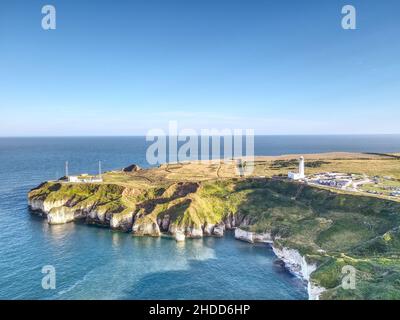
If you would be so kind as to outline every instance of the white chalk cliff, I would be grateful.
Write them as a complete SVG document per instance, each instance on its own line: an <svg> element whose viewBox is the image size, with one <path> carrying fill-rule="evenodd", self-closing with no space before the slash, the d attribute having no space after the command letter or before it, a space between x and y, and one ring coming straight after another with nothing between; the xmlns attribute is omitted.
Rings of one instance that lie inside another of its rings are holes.
<svg viewBox="0 0 400 320"><path fill-rule="evenodd" d="M279 248L275 245L270 233L257 233L243 230L239 228L235 228L235 238L244 241L251 243L260 242L271 244L272 250L278 258L284 262L286 268L293 274L307 282L307 288L309 300L319 300L320 294L326 290L313 283L310 276L317 268L317 264L308 263L306 257L301 255L297 250L283 247L284 248Z"/></svg>

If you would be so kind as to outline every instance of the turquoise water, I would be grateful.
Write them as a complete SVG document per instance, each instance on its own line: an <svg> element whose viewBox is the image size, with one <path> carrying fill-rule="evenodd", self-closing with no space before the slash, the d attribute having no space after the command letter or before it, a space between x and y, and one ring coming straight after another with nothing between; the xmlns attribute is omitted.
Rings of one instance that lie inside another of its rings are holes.
<svg viewBox="0 0 400 320"><path fill-rule="evenodd" d="M64 161L69 160L71 173L86 172L96 172L97 160L102 160L105 170L119 168L131 163L137 163L142 166L146 165L144 157L146 148L143 138L48 138L20 139L0 138L0 299L304 299L308 297L303 283L274 263L276 259L268 245L251 245L235 240L230 233L224 238L209 238L190 240L182 244L166 238L135 238L128 234L113 232L107 229L77 224L50 226L43 220L28 213L26 197L27 192L42 181L59 177L63 174ZM400 150L400 136L358 136L351 139L347 137L283 137L256 137L256 154L273 154L332 151L354 151L391 152ZM41 285L42 275L41 270L44 265L53 265L56 269L56 290L44 290Z"/></svg>

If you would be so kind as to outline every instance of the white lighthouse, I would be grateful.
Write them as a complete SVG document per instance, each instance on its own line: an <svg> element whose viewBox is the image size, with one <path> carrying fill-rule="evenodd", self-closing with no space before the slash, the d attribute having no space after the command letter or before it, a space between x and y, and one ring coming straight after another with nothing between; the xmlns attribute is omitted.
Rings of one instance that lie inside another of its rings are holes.
<svg viewBox="0 0 400 320"><path fill-rule="evenodd" d="M304 168L304 158L302 155L299 159L299 173L300 179L303 179L305 177Z"/></svg>
<svg viewBox="0 0 400 320"><path fill-rule="evenodd" d="M293 180L297 180L304 179L305 177L304 162L304 158L302 155L299 159L299 170L296 174L296 172L289 172L288 174L288 178Z"/></svg>

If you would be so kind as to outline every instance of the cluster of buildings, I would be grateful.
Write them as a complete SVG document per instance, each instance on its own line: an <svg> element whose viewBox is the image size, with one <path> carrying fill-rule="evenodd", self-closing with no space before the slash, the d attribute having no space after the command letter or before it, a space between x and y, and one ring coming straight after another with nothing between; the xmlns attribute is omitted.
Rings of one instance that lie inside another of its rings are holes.
<svg viewBox="0 0 400 320"><path fill-rule="evenodd" d="M326 172L327 173L322 173L316 174L308 178L307 177L307 182L311 184L316 184L324 186L327 186L340 189L346 189L350 187L355 181L353 176L349 174L340 173L336 173Z"/></svg>

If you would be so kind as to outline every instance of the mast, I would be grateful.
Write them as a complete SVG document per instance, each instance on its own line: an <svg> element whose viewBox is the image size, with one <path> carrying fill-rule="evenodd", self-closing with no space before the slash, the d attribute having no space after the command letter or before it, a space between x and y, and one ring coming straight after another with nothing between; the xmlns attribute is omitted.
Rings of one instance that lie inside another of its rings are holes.
<svg viewBox="0 0 400 320"><path fill-rule="evenodd" d="M102 177L102 173L101 162L99 159L99 177L101 180Z"/></svg>
<svg viewBox="0 0 400 320"><path fill-rule="evenodd" d="M68 161L66 161L65 164L65 176L68 177L69 175Z"/></svg>

